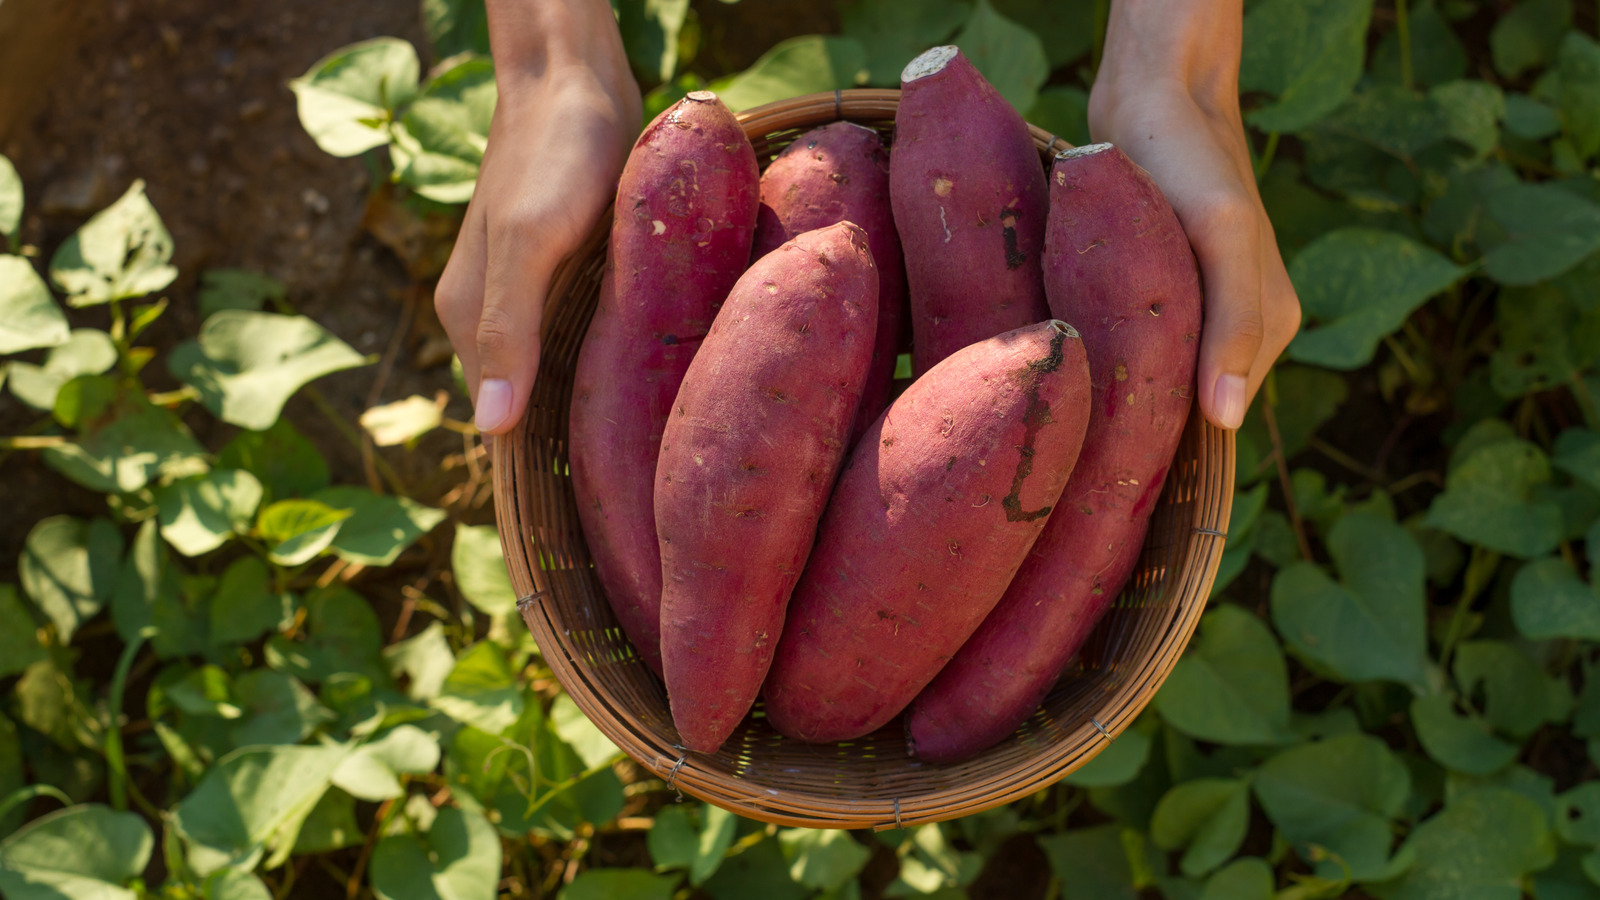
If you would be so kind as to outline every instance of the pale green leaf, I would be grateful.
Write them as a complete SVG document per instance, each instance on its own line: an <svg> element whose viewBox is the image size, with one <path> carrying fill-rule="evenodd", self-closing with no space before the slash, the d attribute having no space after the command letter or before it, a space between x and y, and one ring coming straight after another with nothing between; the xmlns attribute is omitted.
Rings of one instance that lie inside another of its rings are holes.
<svg viewBox="0 0 1600 900"><path fill-rule="evenodd" d="M435 621L422 631L411 637L383 648L383 656L391 674L398 678L402 673L410 679L406 694L413 699L426 701L437 695L455 664L454 654L445 635L443 624Z"/></svg>
<svg viewBox="0 0 1600 900"><path fill-rule="evenodd" d="M115 300L140 297L167 287L177 277L177 270L169 264L173 250L171 235L144 193L144 181L136 180L122 198L93 217L62 245L51 258L50 275L57 287L68 294L68 305L79 307L101 304Z"/></svg>
<svg viewBox="0 0 1600 900"><path fill-rule="evenodd" d="M271 545L271 559L279 565L292 566L307 562L328 548L337 534L342 523L351 517L351 510L334 508L315 500L282 500L263 508L256 523L256 529L260 536Z"/></svg>
<svg viewBox="0 0 1600 900"><path fill-rule="evenodd" d="M391 37L382 37L343 47L315 63L305 75L289 83L295 93L300 122L320 148L334 156L353 156L389 141L387 126L393 115L417 93L420 67L416 52L409 42Z"/></svg>
<svg viewBox="0 0 1600 900"><path fill-rule="evenodd" d="M857 841L846 831L803 828L788 828L779 833L779 844L789 865L789 876L798 883L814 889L837 891L860 873L872 855L872 851Z"/></svg>
<svg viewBox="0 0 1600 900"><path fill-rule="evenodd" d="M404 497L376 495L368 489L336 485L318 492L313 499L333 509L346 511L350 514L339 527L330 545L330 550L345 560L371 566L390 566L405 549L444 520L446 512L428 507Z"/></svg>
<svg viewBox="0 0 1600 900"><path fill-rule="evenodd" d="M59 345L69 339L70 333L64 314L51 295L48 287L35 270L30 260L20 256L0 254L0 354L9 354L35 348Z"/></svg>
<svg viewBox="0 0 1600 900"><path fill-rule="evenodd" d="M228 754L211 767L195 789L174 807L172 824L187 841L189 863L201 875L231 867L252 869L268 848L285 855L292 847L299 828L328 787L332 774L351 751L346 745L247 747Z"/></svg>
<svg viewBox="0 0 1600 900"><path fill-rule="evenodd" d="M33 408L48 411L55 407L58 394L64 384L81 375L98 375L106 372L116 364L117 354L114 344L105 332L95 329L74 329L66 342L52 348L41 366L14 360L9 364L7 384L14 395Z"/></svg>
<svg viewBox="0 0 1600 900"><path fill-rule="evenodd" d="M199 295L199 311L202 319L225 309L256 311L264 309L268 304L282 301L286 295L286 288L280 281L253 271L229 268L207 269L202 274Z"/></svg>
<svg viewBox="0 0 1600 900"><path fill-rule="evenodd" d="M218 469L206 474L178 480L157 490L156 498L163 537L179 552L187 556L197 556L218 548L236 533L246 533L264 492L260 482L246 470Z"/></svg>
<svg viewBox="0 0 1600 900"><path fill-rule="evenodd" d="M397 179L426 198L442 203L465 203L471 198L488 139L489 126L497 98L493 66L488 58L470 58L433 77L396 126L391 151Z"/></svg>
<svg viewBox="0 0 1600 900"><path fill-rule="evenodd" d="M0 237L4 237L12 249L18 246L18 236L23 208L24 193L21 178L11 161L3 155L0 155Z"/></svg>
<svg viewBox="0 0 1600 900"><path fill-rule="evenodd" d="M124 545L122 535L111 522L101 518L85 521L68 516L52 516L38 521L28 533L18 567L22 587L42 612L55 624L60 640L67 644L76 629L102 609L114 592Z"/></svg>
<svg viewBox="0 0 1600 900"><path fill-rule="evenodd" d="M581 710L568 694L563 693L553 701L549 715L549 724L556 734L578 754L586 767L593 768L616 758L622 752Z"/></svg>
<svg viewBox="0 0 1600 900"><path fill-rule="evenodd" d="M359 799L375 802L403 796L404 790L397 776L401 774L418 774L430 772L439 764L440 746L437 738L412 725L401 725L376 740L358 747L340 765L331 776L333 784Z"/></svg>
<svg viewBox="0 0 1600 900"><path fill-rule="evenodd" d="M463 652L442 685L441 692L431 700L433 706L458 721L475 726L491 734L497 734L511 726L522 712L523 698L503 649L491 641L480 641Z"/></svg>
<svg viewBox="0 0 1600 900"><path fill-rule="evenodd" d="M411 442L441 425L443 418L443 394L436 401L419 395L413 395L402 400L372 408L363 413L359 420L378 446L394 446Z"/></svg>
<svg viewBox="0 0 1600 900"><path fill-rule="evenodd" d="M135 813L114 811L98 803L64 808L34 820L0 842L0 891L10 900L125 900L133 900L137 895L123 886L144 872L154 846L152 834L144 819Z"/></svg>
<svg viewBox="0 0 1600 900"><path fill-rule="evenodd" d="M480 610L491 615L506 615L514 611L517 598L507 572L500 538L495 526L470 526L457 524L451 559L457 587L465 598Z"/></svg>
<svg viewBox="0 0 1600 900"><path fill-rule="evenodd" d="M866 55L862 45L853 39L824 35L808 35L785 40L766 52L748 69L728 79L714 83L713 88L729 108L739 111L778 100L805 94L854 87L866 68Z"/></svg>

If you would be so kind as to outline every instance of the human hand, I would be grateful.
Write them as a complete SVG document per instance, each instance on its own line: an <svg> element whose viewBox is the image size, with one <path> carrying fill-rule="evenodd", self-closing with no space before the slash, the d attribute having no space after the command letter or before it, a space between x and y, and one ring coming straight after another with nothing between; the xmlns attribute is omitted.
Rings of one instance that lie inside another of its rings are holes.
<svg viewBox="0 0 1600 900"><path fill-rule="evenodd" d="M497 65L498 100L478 181L453 252L435 290L435 309L461 361L479 430L487 435L507 431L521 418L538 369L540 324L548 285L556 266L580 245L613 199L618 177L641 121L641 100L606 0L518 0L497 3L489 2L491 40Z"/></svg>
<svg viewBox="0 0 1600 900"><path fill-rule="evenodd" d="M1238 100L1238 76L1242 38L1242 0L1117 0L1112 7L1102 61L1089 100L1089 126L1094 140L1112 142L1151 175L1175 210L1195 251L1206 296L1198 375L1200 405L1208 419L1222 428L1237 429L1267 372L1300 327L1301 311L1256 186Z"/></svg>

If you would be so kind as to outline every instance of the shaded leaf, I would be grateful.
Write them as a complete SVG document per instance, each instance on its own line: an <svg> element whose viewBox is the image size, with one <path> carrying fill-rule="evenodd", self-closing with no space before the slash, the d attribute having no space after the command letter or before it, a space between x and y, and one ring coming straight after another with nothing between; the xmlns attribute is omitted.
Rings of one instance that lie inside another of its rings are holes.
<svg viewBox="0 0 1600 900"><path fill-rule="evenodd" d="M1552 501L1539 499L1534 489L1548 483L1551 477L1548 459L1536 445L1520 440L1509 440L1483 446L1463 455L1446 476L1446 490L1434 500L1424 523L1474 544L1522 558L1538 556L1554 548L1563 533L1562 509Z"/></svg>
<svg viewBox="0 0 1600 900"><path fill-rule="evenodd" d="M780 832L778 836L780 846L789 865L789 874L793 880L807 887L830 891L840 890L864 868L873 853L845 831L802 828L789 828Z"/></svg>
<svg viewBox="0 0 1600 900"><path fill-rule="evenodd" d="M1366 734L1348 734L1294 747L1271 758L1256 773L1252 785L1266 815L1308 862L1314 863L1320 876L1339 879L1344 873L1338 861L1349 867L1350 876L1362 881L1387 875L1394 832L1391 822L1400 816L1412 783L1406 768L1382 741ZM1324 847L1339 860L1320 859L1307 847Z"/></svg>
<svg viewBox="0 0 1600 900"><path fill-rule="evenodd" d="M99 375L111 369L117 363L117 350L106 332L95 329L74 329L66 341L52 348L41 367L15 360L9 364L7 383L13 395L35 409L50 411L56 406L57 396L64 384L81 375Z"/></svg>
<svg viewBox="0 0 1600 900"><path fill-rule="evenodd" d="M1249 818L1249 784L1241 779L1201 778L1181 783L1170 790L1157 806L1151 824L1151 839L1162 849L1172 851L1187 848L1180 860L1180 867L1186 876L1198 878L1213 870L1237 853L1244 840Z"/></svg>
<svg viewBox="0 0 1600 900"><path fill-rule="evenodd" d="M1088 144L1090 140L1087 118L1088 96L1082 89L1069 86L1051 86L1040 90L1033 106L1026 114L1027 121L1066 140L1077 147Z"/></svg>
<svg viewBox="0 0 1600 900"><path fill-rule="evenodd" d="M424 24L436 58L444 59L466 51L486 56L490 51L486 10L483 0L422 0L422 11Z"/></svg>
<svg viewBox="0 0 1600 900"><path fill-rule="evenodd" d="M1564 682L1546 677L1537 663L1511 644L1489 640L1464 641L1457 646L1452 667L1456 680L1465 696L1474 696L1481 686L1484 698L1483 710L1485 722L1500 731L1523 740L1545 722L1563 720L1571 709L1572 697Z"/></svg>
<svg viewBox="0 0 1600 900"><path fill-rule="evenodd" d="M169 264L173 250L172 237L144 192L144 182L137 179L120 199L93 217L57 249L51 261L50 274L55 285L68 295L68 305L75 307L91 306L115 300L140 297L167 287L177 277L177 270Z"/></svg>
<svg viewBox="0 0 1600 900"><path fill-rule="evenodd" d="M233 562L223 573L209 608L211 640L218 644L246 644L264 633L286 626L293 616L293 595L272 591L268 581L269 574L266 565L256 556L243 556Z"/></svg>
<svg viewBox="0 0 1600 900"><path fill-rule="evenodd" d="M1276 101L1247 113L1247 120L1262 131L1299 131L1336 109L1354 89L1363 69L1367 28L1373 6L1370 0L1261 0L1246 14L1239 86L1246 91L1260 91L1276 96Z"/></svg>
<svg viewBox="0 0 1600 900"><path fill-rule="evenodd" d="M1417 860L1405 874L1394 881L1368 886L1372 893L1383 900L1517 900L1522 897L1522 876L1550 865L1555 859L1555 845L1537 805L1521 795L1492 789L1470 793L1417 827L1404 846Z"/></svg>
<svg viewBox="0 0 1600 900"><path fill-rule="evenodd" d="M218 467L240 469L251 472L262 484L270 498L275 500L310 496L330 483L330 474L326 463L316 448L285 419L280 418L264 431L242 431L223 447L218 457Z"/></svg>
<svg viewBox="0 0 1600 900"><path fill-rule="evenodd" d="M927 49L946 42L971 14L972 5L964 0L861 0L842 9L841 18L843 35L859 42L864 49L868 84L875 87L895 88L899 86L902 69L910 60Z"/></svg>
<svg viewBox="0 0 1600 900"><path fill-rule="evenodd" d="M320 746L285 746L242 748L216 761L193 791L173 808L173 824L188 842L188 862L201 876L225 868L252 869L269 848L275 857L288 855L300 826L327 789L331 775L351 750L343 745Z"/></svg>
<svg viewBox="0 0 1600 900"><path fill-rule="evenodd" d="M295 744L310 736L316 728L334 718L333 713L319 703L306 687L290 675L269 669L256 669L242 673L235 682L234 696L243 713L242 718L230 728L232 741L235 746Z"/></svg>
<svg viewBox="0 0 1600 900"><path fill-rule="evenodd" d="M1000 14L1021 25L1038 36L1044 45L1050 69L1056 69L1089 53L1094 42L1096 30L1095 11L1092 3L1076 2L1060 2L1056 0L992 0L994 7Z"/></svg>
<svg viewBox="0 0 1600 900"><path fill-rule="evenodd" d="M347 511L350 515L342 521L329 547L335 554L349 561L371 566L387 566L392 564L404 550L444 520L445 512L399 496L380 496L367 489L347 486L335 486L318 492L313 499L333 509Z"/></svg>
<svg viewBox="0 0 1600 900"><path fill-rule="evenodd" d="M314 590L305 599L308 614L305 640L296 642L275 636L268 641L266 654L269 664L309 683L318 683L338 673L354 673L366 676L381 684L386 681L386 671L381 660L382 636L377 618L370 602L346 587L336 585Z"/></svg>
<svg viewBox="0 0 1600 900"><path fill-rule="evenodd" d="M452 806L440 809L425 837L402 834L385 837L375 847L370 865L373 891L383 900L489 900L496 896L501 868L501 844L494 828L480 812Z"/></svg>
<svg viewBox="0 0 1600 900"><path fill-rule="evenodd" d="M1505 285L1528 285L1560 275L1600 248L1600 207L1554 183L1509 185L1495 191L1487 197L1488 212L1509 236L1506 241L1488 250L1484 258L1484 268L1489 276Z"/></svg>
<svg viewBox="0 0 1600 900"><path fill-rule="evenodd" d="M853 87L866 64L866 52L859 42L849 38L820 35L808 35L785 40L766 52L748 69L728 79L714 83L713 88L727 106L736 111L803 94Z"/></svg>
<svg viewBox="0 0 1600 900"><path fill-rule="evenodd" d="M70 807L41 816L0 842L0 891L10 900L60 900L64 898L94 898L98 900L132 900L138 895L122 887L143 873L154 845L150 829L138 814L114 811L98 803Z"/></svg>
<svg viewBox="0 0 1600 900"><path fill-rule="evenodd" d="M1109 744L1084 766L1069 774L1063 779L1065 783L1081 787L1112 787L1128 783L1136 777L1149 758L1151 739L1148 733L1137 726L1130 726L1113 742Z"/></svg>
<svg viewBox="0 0 1600 900"><path fill-rule="evenodd" d="M1271 900L1275 895L1274 889L1275 881L1272 867L1262 859L1253 857L1238 860L1219 870L1208 879L1199 900Z"/></svg>
<svg viewBox="0 0 1600 900"><path fill-rule="evenodd" d="M1495 68L1506 78L1514 79L1529 69L1542 66L1554 59L1563 35L1572 24L1572 0L1524 0L1513 9L1499 18L1490 34L1490 49Z"/></svg>
<svg viewBox="0 0 1600 900"><path fill-rule="evenodd" d="M55 625L61 642L68 643L77 627L100 611L114 592L124 546L121 534L111 522L101 518L85 521L68 516L52 516L38 521L28 533L18 567L22 587L38 607Z"/></svg>
<svg viewBox="0 0 1600 900"><path fill-rule="evenodd" d="M643 75L645 82L666 82L672 79L678 67L679 37L689 10L689 0L620 0L617 7L618 23L629 60L635 70Z"/></svg>
<svg viewBox="0 0 1600 900"><path fill-rule="evenodd" d="M658 875L644 869L593 869L582 873L558 893L557 900L671 900L679 880L675 877Z"/></svg>
<svg viewBox="0 0 1600 900"><path fill-rule="evenodd" d="M1175 728L1194 737L1225 744L1270 744L1294 739L1289 726L1288 670L1281 652L1269 629L1256 617L1236 607L1225 605L1211 611L1200 621L1200 633L1155 697L1155 704L1164 719Z"/></svg>
<svg viewBox="0 0 1600 900"><path fill-rule="evenodd" d="M19 229L23 207L24 193L21 178L11 161L3 155L0 155L0 237L4 237L12 248L17 248Z"/></svg>
<svg viewBox="0 0 1600 900"><path fill-rule="evenodd" d="M301 826L293 850L294 855L327 853L347 847L361 845L366 835L355 819L355 801L350 795L336 788L327 790Z"/></svg>
<svg viewBox="0 0 1600 900"><path fill-rule="evenodd" d="M1414 83L1424 87L1444 83L1466 75L1468 63L1466 51L1445 17L1431 3L1414 5L1410 11L1410 42L1411 64ZM1398 84L1402 75L1400 30L1396 28L1385 34L1374 53L1371 64L1371 73L1377 79Z"/></svg>
<svg viewBox="0 0 1600 900"><path fill-rule="evenodd" d="M21 673L34 663L44 659L46 654L39 641L33 618L13 585L0 583L0 678ZM4 779L0 777L0 799L8 792ZM0 730L0 745L6 742L5 733ZM10 723L0 723L0 729L7 727ZM0 771L5 767L0 763Z"/></svg>
<svg viewBox="0 0 1600 900"><path fill-rule="evenodd" d="M1495 736L1489 723L1475 713L1459 713L1448 695L1435 695L1414 700L1411 705L1411 718L1419 740L1430 756L1450 769L1470 774L1486 775L1502 768L1515 759L1520 750L1518 746Z"/></svg>
<svg viewBox="0 0 1600 900"><path fill-rule="evenodd" d="M283 301L286 296L286 288L280 281L253 271L229 268L207 269L202 273L199 295L199 310L202 320L217 312L229 309L259 311L269 304Z"/></svg>
<svg viewBox="0 0 1600 900"><path fill-rule="evenodd" d="M1050 66L1043 43L1037 35L995 11L988 0L975 0L975 9L952 41L1000 94L1021 114L1033 108L1040 88L1049 77Z"/></svg>
<svg viewBox="0 0 1600 900"><path fill-rule="evenodd" d="M1518 631L1530 639L1545 640L1563 637L1600 640L1600 595L1580 579L1570 565L1558 556L1529 563L1518 570L1511 587L1511 611Z"/></svg>
<svg viewBox="0 0 1600 900"><path fill-rule="evenodd" d="M1123 843L1121 825L1109 824L1037 837L1037 842L1049 861L1052 870L1064 883L1073 885L1077 896L1102 900L1135 900L1140 894L1133 884L1133 875Z"/></svg>

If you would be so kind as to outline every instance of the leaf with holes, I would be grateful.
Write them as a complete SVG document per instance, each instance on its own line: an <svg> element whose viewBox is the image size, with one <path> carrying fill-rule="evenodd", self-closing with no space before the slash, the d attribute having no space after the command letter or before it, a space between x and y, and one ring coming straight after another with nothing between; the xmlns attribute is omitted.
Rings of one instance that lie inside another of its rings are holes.
<svg viewBox="0 0 1600 900"><path fill-rule="evenodd" d="M1475 712L1458 712L1451 697L1447 695L1434 695L1413 700L1410 711L1411 719L1419 740L1428 755L1449 769L1473 775L1487 775L1503 768L1517 757L1521 747L1495 736L1491 725Z"/></svg>
<svg viewBox="0 0 1600 900"><path fill-rule="evenodd" d="M137 179L120 199L96 215L58 248L51 261L50 272L54 284L68 295L68 303L75 308L140 297L167 287L177 277L177 270L169 264L173 251L172 237L144 192L144 182Z"/></svg>

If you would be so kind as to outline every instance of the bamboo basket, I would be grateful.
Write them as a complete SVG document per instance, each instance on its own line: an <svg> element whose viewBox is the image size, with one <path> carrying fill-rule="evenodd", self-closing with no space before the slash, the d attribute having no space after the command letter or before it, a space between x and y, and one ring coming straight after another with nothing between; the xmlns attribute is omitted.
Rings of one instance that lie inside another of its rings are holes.
<svg viewBox="0 0 1600 900"><path fill-rule="evenodd" d="M639 658L617 624L593 572L577 515L567 458L568 415L577 353L596 304L612 217L609 210L586 242L555 274L543 316L540 368L527 413L517 428L495 440L493 486L499 530L519 610L558 679L584 713L623 751L671 787L752 819L781 824L829 828L897 828L973 814L1035 793L1088 762L1127 727L1151 699L1178 660L1204 609L1220 560L1231 506L1235 453L1233 436L1192 413L1156 509L1139 564L1128 585L1042 706L1011 738L966 763L939 767L908 757L899 720L866 738L820 746L785 739L766 724L760 702L716 755L688 753L679 748L663 685ZM848 90L795 98L749 110L739 116L763 167L799 133L842 118L891 133L899 96L896 90ZM1033 126L1043 165L1069 144Z"/></svg>

